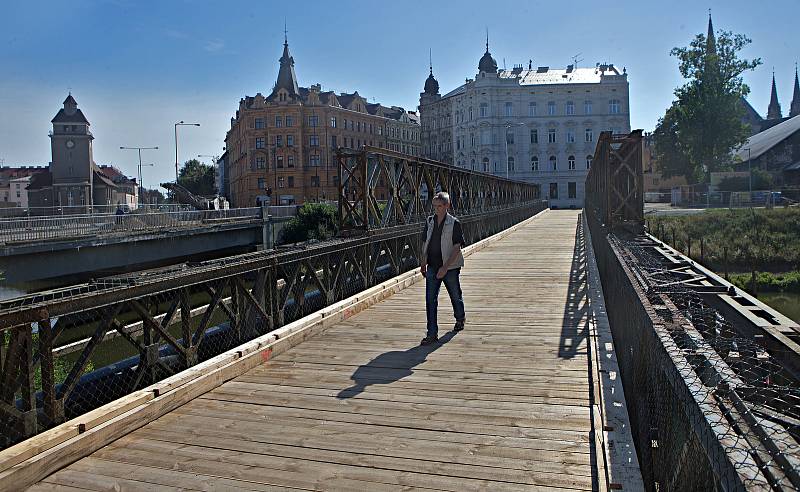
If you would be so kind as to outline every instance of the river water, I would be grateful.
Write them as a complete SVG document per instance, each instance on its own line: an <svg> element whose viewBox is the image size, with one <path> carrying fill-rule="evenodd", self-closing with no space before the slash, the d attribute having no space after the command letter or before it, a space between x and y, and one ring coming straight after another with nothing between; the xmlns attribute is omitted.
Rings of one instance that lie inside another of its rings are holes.
<svg viewBox="0 0 800 492"><path fill-rule="evenodd" d="M758 294L758 299L775 309L796 322L800 323L800 293L776 292L768 292Z"/></svg>

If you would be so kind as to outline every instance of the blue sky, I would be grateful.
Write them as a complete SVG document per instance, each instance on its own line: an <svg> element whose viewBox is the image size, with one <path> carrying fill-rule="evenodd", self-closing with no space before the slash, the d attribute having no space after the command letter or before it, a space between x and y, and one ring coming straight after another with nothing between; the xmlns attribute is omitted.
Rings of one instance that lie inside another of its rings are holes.
<svg viewBox="0 0 800 492"><path fill-rule="evenodd" d="M73 0L69 2L13 2L3 8L5 21L0 38L0 159L6 165L48 164L50 122L70 89L92 125L96 163L113 164L136 177L137 152L119 150L119 146L159 146L159 151L145 151L143 160L156 166L145 168L144 185L170 180L174 173L173 123L182 119L202 126L180 128L180 161L202 154L220 155L230 120L242 96L270 92L276 76L282 47L284 19L300 85L321 83L324 90L354 91L385 104L415 109L427 73L429 48L433 53L434 72L444 93L474 76L484 48L485 28L489 30L490 50L501 66L533 61L534 65L566 66L577 53L582 67L605 61L626 67L629 72L632 127L651 130L672 100L672 90L682 82L669 49L687 45L695 34L705 31L709 7L717 28L747 34L753 41L742 56L761 57L764 65L744 76L752 91L749 100L762 115L766 113L772 69L774 65L783 112L788 113L796 60L800 60L800 41L795 24L800 15L800 0L770 0L758 3L735 0L651 2L529 1L390 2L358 1L326 2Z"/></svg>

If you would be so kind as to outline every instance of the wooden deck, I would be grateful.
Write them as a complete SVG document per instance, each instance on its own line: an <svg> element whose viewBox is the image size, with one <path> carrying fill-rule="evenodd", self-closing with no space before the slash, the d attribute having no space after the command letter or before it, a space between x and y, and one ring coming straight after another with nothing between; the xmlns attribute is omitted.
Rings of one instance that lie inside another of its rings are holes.
<svg viewBox="0 0 800 492"><path fill-rule="evenodd" d="M576 233L579 217L576 211L549 211L516 232L469 257L462 278L468 320L465 331L453 335L451 308L444 288L440 298L440 343L429 347L417 346L425 331L424 285L422 281L215 389L45 479L29 490L264 490L307 489L375 491L429 489L455 491L597 489L603 479L603 458L593 439L592 385L588 340L586 275Z"/></svg>

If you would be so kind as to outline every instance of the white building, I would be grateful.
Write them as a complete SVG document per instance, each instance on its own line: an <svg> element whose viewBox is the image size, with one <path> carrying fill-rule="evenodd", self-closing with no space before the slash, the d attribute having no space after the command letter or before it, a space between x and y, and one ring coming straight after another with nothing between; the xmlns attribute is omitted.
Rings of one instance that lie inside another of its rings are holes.
<svg viewBox="0 0 800 492"><path fill-rule="evenodd" d="M28 196L27 187L32 176L26 176L24 177L16 178L9 181L8 197L7 201L15 203L17 207L28 208Z"/></svg>
<svg viewBox="0 0 800 492"><path fill-rule="evenodd" d="M549 199L552 207L582 207L586 177L600 132L628 133L630 129L629 90L626 71L609 64L599 64L592 68L579 68L569 65L564 69L552 69L548 67L516 66L510 70L500 70L489 52L487 43L486 52L480 60L476 77L441 97L439 86L431 71L420 97L423 156L466 168L539 184L541 196Z"/></svg>

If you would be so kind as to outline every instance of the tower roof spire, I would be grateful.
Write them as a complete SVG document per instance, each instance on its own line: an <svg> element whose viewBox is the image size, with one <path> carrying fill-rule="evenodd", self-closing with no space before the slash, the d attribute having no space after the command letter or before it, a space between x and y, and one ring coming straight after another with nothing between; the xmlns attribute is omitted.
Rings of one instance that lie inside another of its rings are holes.
<svg viewBox="0 0 800 492"><path fill-rule="evenodd" d="M774 69L773 67L772 81L771 94L770 101L767 114L767 119L778 119L782 117L781 108L778 99L775 78Z"/></svg>
<svg viewBox="0 0 800 492"><path fill-rule="evenodd" d="M496 73L497 71L497 63L490 53L489 50L488 26L486 32L486 51L479 61L479 72Z"/></svg>
<svg viewBox="0 0 800 492"><path fill-rule="evenodd" d="M707 54L716 54L716 40L714 32L712 19L711 14L711 9L709 9L708 18L707 40L706 49Z"/></svg>
<svg viewBox="0 0 800 492"><path fill-rule="evenodd" d="M439 85L434 76L432 72L432 51L429 47L429 66L430 72L428 77L425 82L424 87L424 93L426 94L435 95L439 93Z"/></svg>
<svg viewBox="0 0 800 492"><path fill-rule="evenodd" d="M793 92L793 96L790 108L790 112L789 116L792 117L800 115L800 82L798 79L798 72L797 61L795 64L795 75Z"/></svg>
<svg viewBox="0 0 800 492"><path fill-rule="evenodd" d="M285 36L283 52L281 58L279 59L280 65L278 77L272 93L268 99L273 100L276 96L279 90L283 89L287 90L290 100L299 97L299 90L296 76L294 68L294 62L293 58L290 54L288 46L288 37L286 27L284 27L284 34Z"/></svg>

